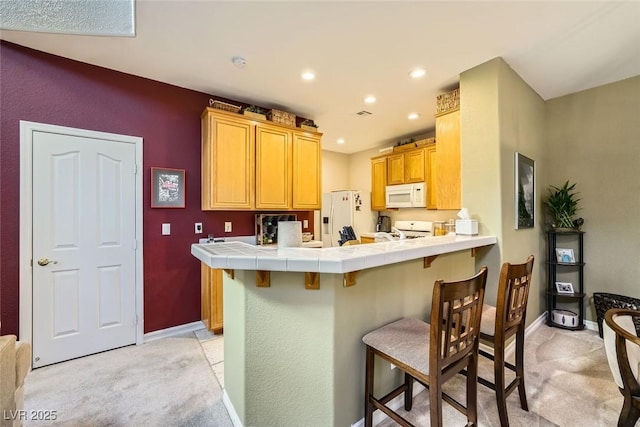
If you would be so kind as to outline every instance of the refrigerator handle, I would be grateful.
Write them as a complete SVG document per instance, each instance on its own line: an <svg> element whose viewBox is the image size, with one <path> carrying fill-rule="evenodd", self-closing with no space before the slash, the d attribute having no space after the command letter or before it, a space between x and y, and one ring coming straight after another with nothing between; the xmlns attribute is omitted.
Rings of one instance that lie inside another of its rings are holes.
<svg viewBox="0 0 640 427"><path fill-rule="evenodd" d="M332 202L331 205L329 217L329 223L330 241L330 246L333 247L334 237L334 229L333 231L334 223L334 206Z"/></svg>

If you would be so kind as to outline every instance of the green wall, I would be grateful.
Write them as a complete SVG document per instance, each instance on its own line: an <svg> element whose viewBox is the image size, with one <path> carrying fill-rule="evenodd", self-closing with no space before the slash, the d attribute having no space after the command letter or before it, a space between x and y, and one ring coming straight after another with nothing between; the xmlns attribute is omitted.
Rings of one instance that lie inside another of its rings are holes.
<svg viewBox="0 0 640 427"><path fill-rule="evenodd" d="M561 185L567 180L577 183L582 208L577 214L585 219L585 284L587 295L596 292L608 292L640 298L640 226L639 222L640 200L640 178L638 172L640 161L640 75L625 80L557 98L547 101L547 115L546 168L547 182L554 185ZM594 304L588 301L587 319L596 320Z"/></svg>
<svg viewBox="0 0 640 427"><path fill-rule="evenodd" d="M469 250L437 256L430 268L424 268L422 259L414 260L360 271L355 286L344 288L342 274L320 274L320 290L304 290L304 273L271 272L271 287L258 289L255 284L255 272L236 270L234 280L224 273L225 343L225 389L243 425L248 427L349 426L363 417L365 351L362 337L372 330L403 317L413 317L429 320L433 285L436 279L457 280L473 275L475 266ZM399 371L390 369L389 363L378 360L376 364L376 391L388 391L400 381Z"/></svg>
<svg viewBox="0 0 640 427"><path fill-rule="evenodd" d="M486 264L489 268L486 300L495 304L497 293L497 282L502 262L524 263L528 255L533 254L536 258L528 307L528 324L546 309L544 305L545 244L542 240L544 231L541 218L540 189L546 186L542 172L545 168L545 103L500 57L460 74L461 108L462 205L469 208L470 212L478 218L481 225L479 234L489 234L498 236L499 244L484 252L477 260L477 264ZM516 151L536 161L536 223L534 228L515 230L515 177L514 160Z"/></svg>

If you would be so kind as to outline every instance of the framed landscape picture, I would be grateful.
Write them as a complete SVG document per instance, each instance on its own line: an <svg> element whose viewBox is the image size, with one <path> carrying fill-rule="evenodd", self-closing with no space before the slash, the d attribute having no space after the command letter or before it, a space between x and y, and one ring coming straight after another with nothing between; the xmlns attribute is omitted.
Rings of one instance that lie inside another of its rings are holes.
<svg viewBox="0 0 640 427"><path fill-rule="evenodd" d="M151 167L151 208L185 208L185 169L175 169Z"/></svg>
<svg viewBox="0 0 640 427"><path fill-rule="evenodd" d="M535 161L517 152L515 152L515 229L533 228L535 223Z"/></svg>

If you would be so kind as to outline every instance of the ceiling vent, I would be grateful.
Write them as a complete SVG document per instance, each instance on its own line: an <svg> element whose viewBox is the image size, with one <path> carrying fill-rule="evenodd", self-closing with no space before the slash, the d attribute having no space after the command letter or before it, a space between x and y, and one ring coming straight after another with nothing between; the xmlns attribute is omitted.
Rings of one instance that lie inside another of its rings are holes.
<svg viewBox="0 0 640 427"><path fill-rule="evenodd" d="M364 117L372 115L372 113L368 111L364 110L362 110L356 113L356 114Z"/></svg>

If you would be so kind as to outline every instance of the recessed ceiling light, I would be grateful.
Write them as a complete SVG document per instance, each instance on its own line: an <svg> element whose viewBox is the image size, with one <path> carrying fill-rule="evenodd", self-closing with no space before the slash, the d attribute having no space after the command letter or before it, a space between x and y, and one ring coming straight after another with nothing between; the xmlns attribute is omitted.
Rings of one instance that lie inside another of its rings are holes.
<svg viewBox="0 0 640 427"><path fill-rule="evenodd" d="M416 79L420 78L426 75L426 71L425 69L421 67L417 67L410 72L409 75L411 78Z"/></svg>
<svg viewBox="0 0 640 427"><path fill-rule="evenodd" d="M315 73L311 71L304 71L301 75L301 77L303 80L310 81L314 79L315 79Z"/></svg>
<svg viewBox="0 0 640 427"><path fill-rule="evenodd" d="M339 144L343 144L345 143L345 139L344 138L340 138L335 141Z"/></svg>
<svg viewBox="0 0 640 427"><path fill-rule="evenodd" d="M419 118L419 114L414 112L408 114L408 119L411 120L415 120Z"/></svg>
<svg viewBox="0 0 640 427"><path fill-rule="evenodd" d="M376 97L372 95L368 95L364 98L364 102L367 104L372 104L376 102Z"/></svg>

